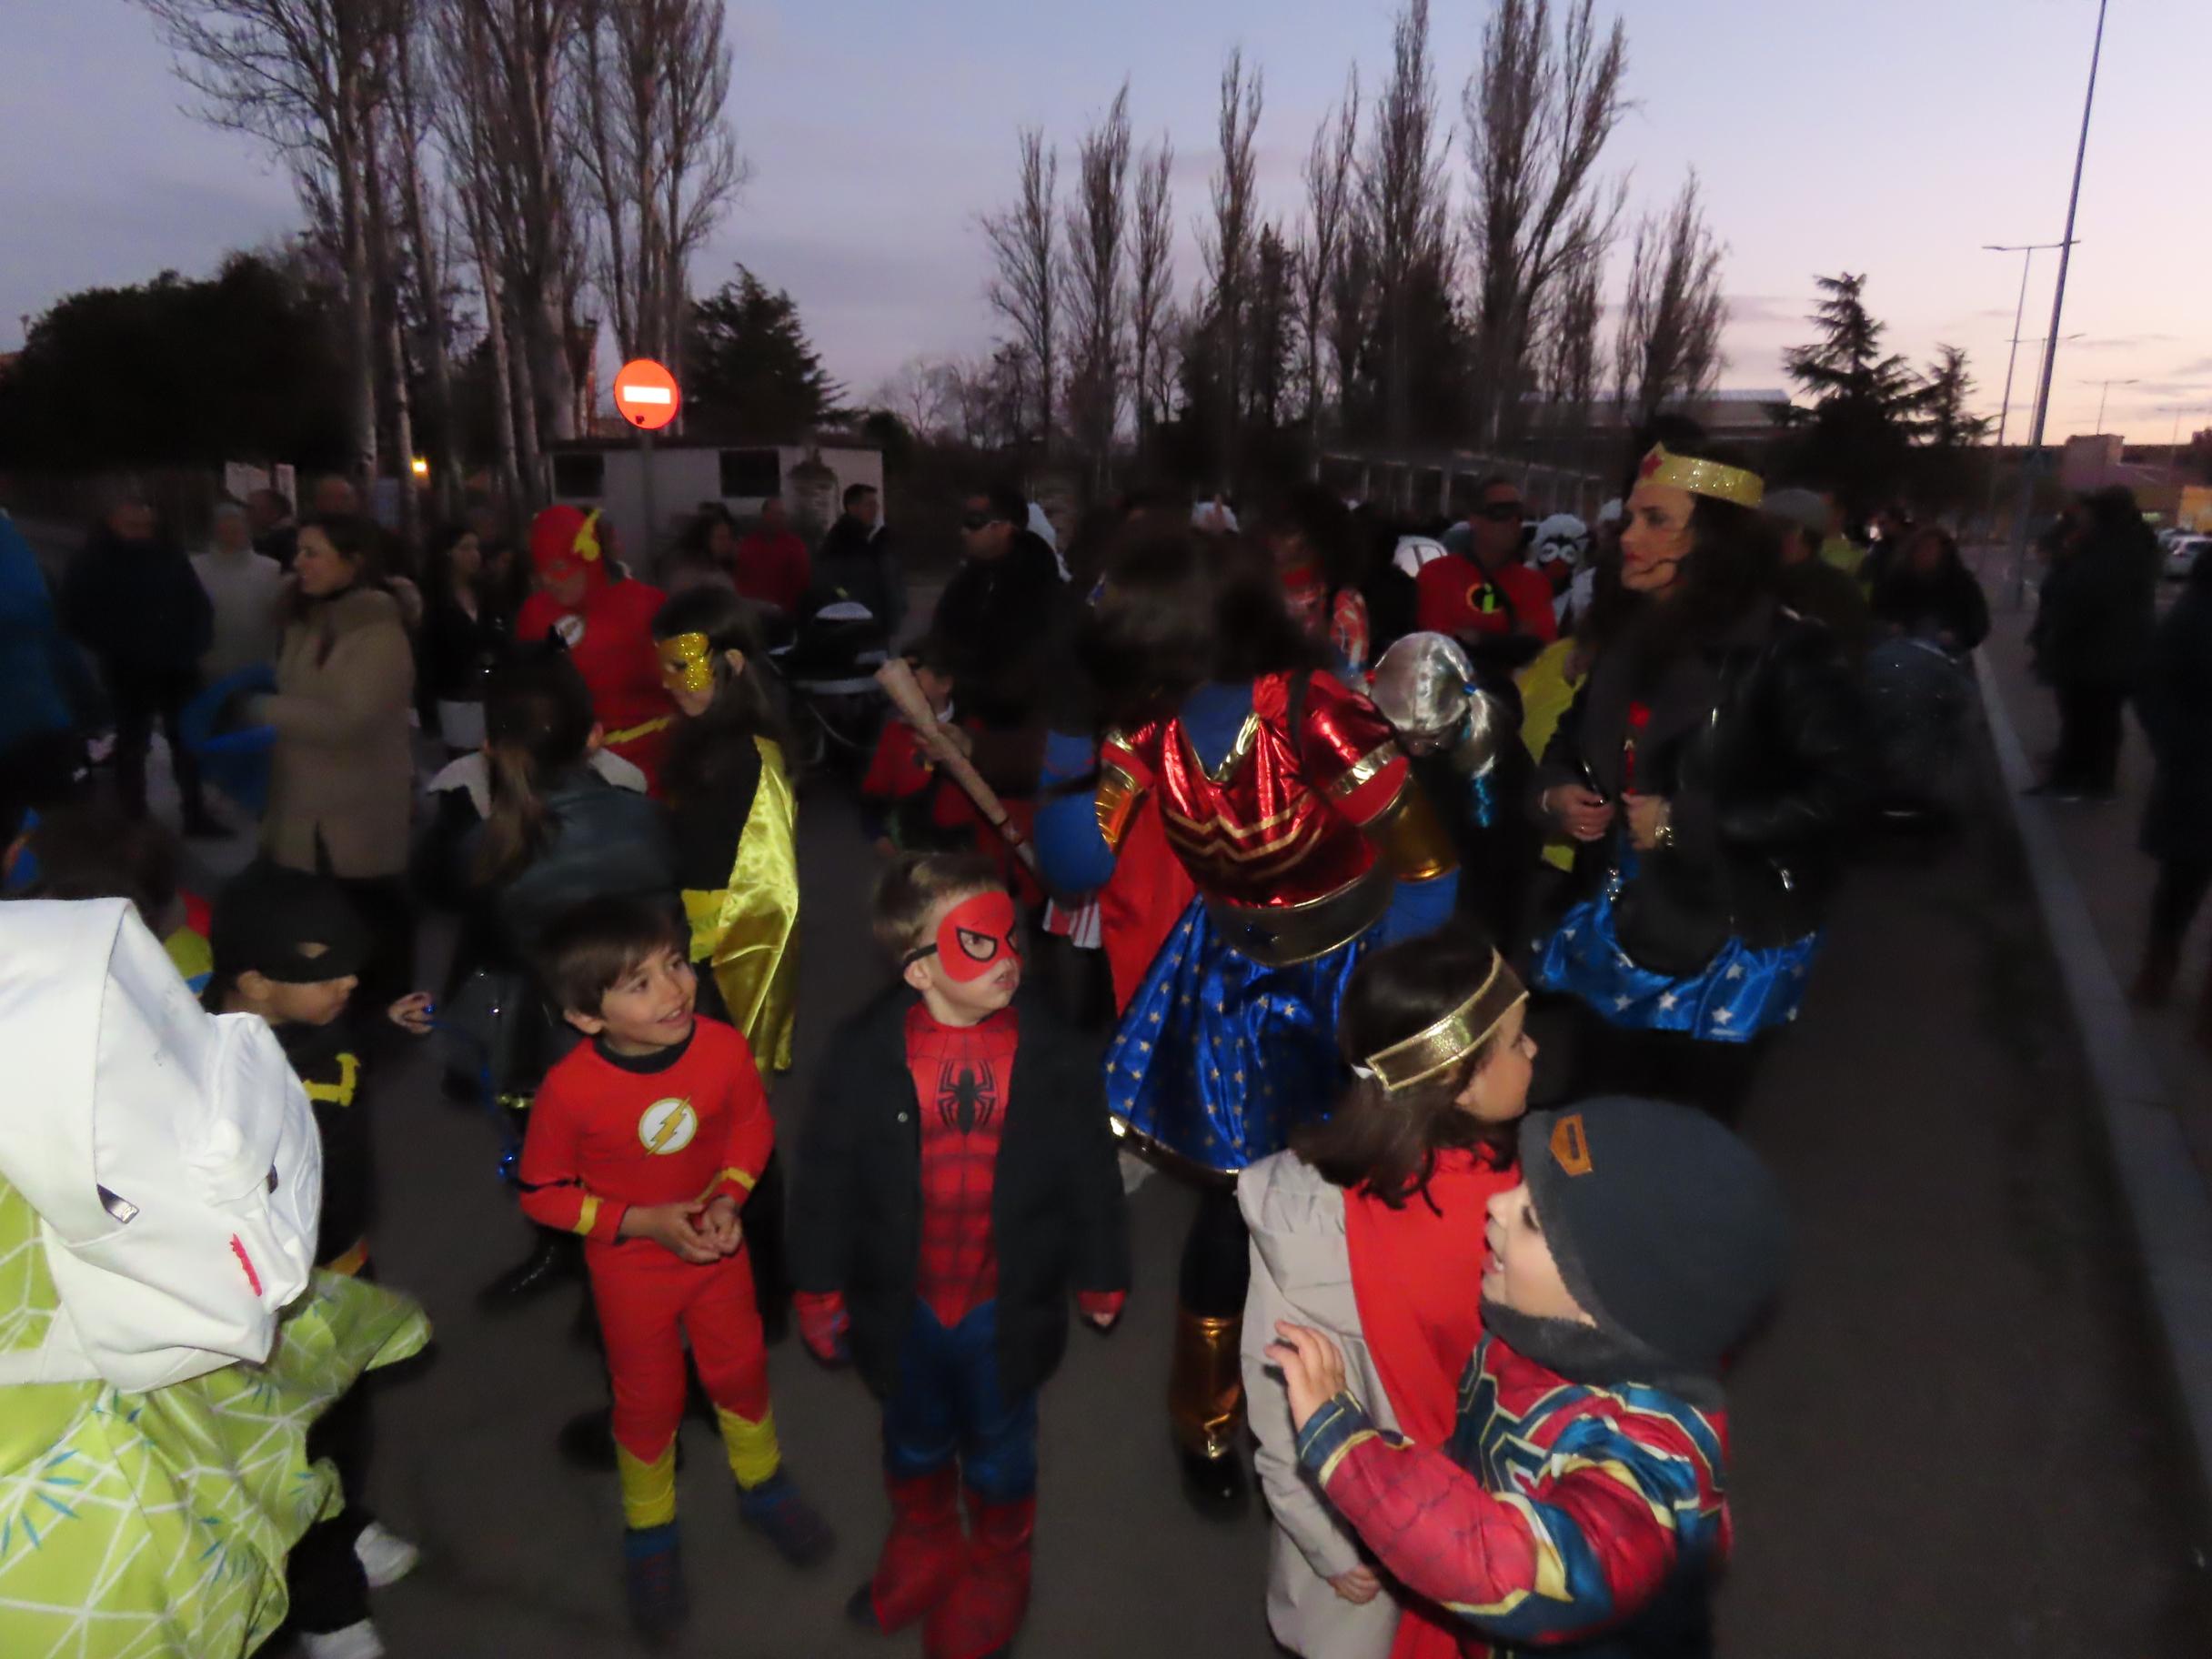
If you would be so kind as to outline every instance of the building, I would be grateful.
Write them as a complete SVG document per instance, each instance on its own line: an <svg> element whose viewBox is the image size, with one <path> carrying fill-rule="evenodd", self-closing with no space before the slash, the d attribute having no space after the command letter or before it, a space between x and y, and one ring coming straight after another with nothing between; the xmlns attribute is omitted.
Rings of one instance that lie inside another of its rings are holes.
<svg viewBox="0 0 2212 1659"><path fill-rule="evenodd" d="M884 482L880 451L855 445L721 446L678 442L645 447L635 440L594 438L554 445L550 453L553 500L599 511L615 530L625 553L650 570L687 522L705 505L719 503L741 518L758 514L769 498L782 498L801 534L817 537L840 511L843 489L859 483L881 490Z"/></svg>

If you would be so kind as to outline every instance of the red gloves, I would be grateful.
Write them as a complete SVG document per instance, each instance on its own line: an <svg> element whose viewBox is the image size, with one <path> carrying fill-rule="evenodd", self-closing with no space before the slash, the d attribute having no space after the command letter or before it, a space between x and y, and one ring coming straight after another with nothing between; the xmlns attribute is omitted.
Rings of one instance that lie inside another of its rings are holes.
<svg viewBox="0 0 2212 1659"><path fill-rule="evenodd" d="M1084 1319L1101 1331L1108 1329L1116 1322L1125 1304L1128 1294L1126 1291L1096 1292L1092 1291L1078 1291L1076 1294L1077 1306Z"/></svg>
<svg viewBox="0 0 2212 1659"><path fill-rule="evenodd" d="M851 1359L848 1341L850 1321L841 1292L797 1292L792 1295L792 1305L797 1316L802 1342L821 1363L831 1366L844 1364Z"/></svg>

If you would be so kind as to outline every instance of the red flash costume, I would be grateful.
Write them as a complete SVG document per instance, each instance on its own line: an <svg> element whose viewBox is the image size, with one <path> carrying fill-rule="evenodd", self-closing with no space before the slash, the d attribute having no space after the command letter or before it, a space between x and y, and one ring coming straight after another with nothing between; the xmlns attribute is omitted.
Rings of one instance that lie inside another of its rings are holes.
<svg viewBox="0 0 2212 1659"><path fill-rule="evenodd" d="M599 518L573 507L558 505L541 510L532 523L528 550L538 585L523 605L517 620L517 638L528 643L556 636L563 640L591 696L595 716L604 728L604 745L656 779L673 717L650 622L666 599L661 589L610 571L598 538ZM553 587L581 576L583 597L571 608L556 598Z"/></svg>
<svg viewBox="0 0 2212 1659"><path fill-rule="evenodd" d="M749 1264L741 1251L708 1266L687 1262L651 1239L618 1237L629 1207L682 1202L702 1207L725 1193L742 1203L773 1148L773 1124L752 1055L740 1034L719 1021L699 1017L686 1042L638 1059L616 1055L596 1043L581 1046L548 1072L534 1101L519 1172L523 1210L538 1223L582 1234L607 1352L626 1515L631 1527L659 1525L673 1518L673 1448L686 1393L681 1329L720 1419L733 1472L749 1489L771 1478L780 1462L769 1407L765 1359Z"/></svg>

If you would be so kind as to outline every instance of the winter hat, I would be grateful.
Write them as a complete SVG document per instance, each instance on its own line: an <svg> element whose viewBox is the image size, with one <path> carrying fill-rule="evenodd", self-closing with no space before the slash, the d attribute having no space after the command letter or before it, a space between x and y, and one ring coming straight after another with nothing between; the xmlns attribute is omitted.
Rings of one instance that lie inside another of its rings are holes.
<svg viewBox="0 0 2212 1659"><path fill-rule="evenodd" d="M1544 518L1536 526L1533 545L1536 562L1542 564L1563 560L1578 567L1588 552L1591 539L1590 530L1583 519L1574 514L1557 513Z"/></svg>
<svg viewBox="0 0 2212 1659"><path fill-rule="evenodd" d="M1685 1106L1632 1097L1606 1097L1524 1117L1518 1135L1521 1166L1542 1228L1569 1292L1607 1335L1626 1337L1670 1365L1704 1377L1716 1374L1724 1356L1741 1342L1782 1285L1788 1230L1783 1197L1770 1173L1743 1141L1708 1116Z"/></svg>

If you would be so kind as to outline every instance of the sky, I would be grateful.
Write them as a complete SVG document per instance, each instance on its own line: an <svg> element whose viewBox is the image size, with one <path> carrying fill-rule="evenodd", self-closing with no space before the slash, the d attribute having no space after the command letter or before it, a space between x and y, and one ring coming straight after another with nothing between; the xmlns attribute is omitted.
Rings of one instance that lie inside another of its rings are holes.
<svg viewBox="0 0 2212 1659"><path fill-rule="evenodd" d="M1181 288L1195 286L1221 57L1239 43L1266 74L1259 169L1268 211L1294 224L1305 148L1354 62L1372 92L1386 62L1393 0L730 0L734 123L754 176L693 273L695 287L717 287L739 260L793 296L830 370L860 399L910 358L977 351L992 337L978 216L1011 193L1017 127L1038 123L1061 146L1064 190L1076 141L1128 75L1140 144L1173 136ZM1602 165L1630 178L1632 213L1663 208L1694 166L1722 240L1730 310L1724 387L1780 387L1783 349L1807 337L1815 273L1861 272L1891 348L1922 362L1944 341L1967 348L1984 411L1996 415L2021 279L2021 257L1980 247L2060 239L2096 13L2096 0L1616 0L1628 33L1631 110ZM0 101L15 136L0 152L0 351L20 344L22 323L75 288L212 270L225 251L281 236L299 223L288 177L250 140L196 122L149 18L126 0L0 0ZM2212 6L2202 0L2118 0L2108 22L2063 324L2052 391L2051 437L2103 427L2149 443L2212 425L2212 207L2202 188L2212 125L2202 70L2212 62ZM1487 0L1435 0L1432 44L1455 146L1448 173L1464 199L1460 91L1474 64ZM2024 437L2056 262L2039 253L2031 272L2009 434Z"/></svg>

